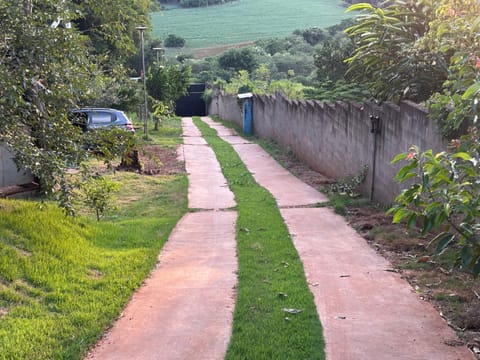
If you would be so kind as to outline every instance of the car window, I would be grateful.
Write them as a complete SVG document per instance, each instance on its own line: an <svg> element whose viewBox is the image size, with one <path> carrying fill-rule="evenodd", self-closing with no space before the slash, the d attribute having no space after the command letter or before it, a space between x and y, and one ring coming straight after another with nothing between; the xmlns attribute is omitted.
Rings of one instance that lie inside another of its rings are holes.
<svg viewBox="0 0 480 360"><path fill-rule="evenodd" d="M106 112L93 112L92 115L91 120L93 125L105 125L110 123L114 121L114 115L110 113Z"/></svg>
<svg viewBox="0 0 480 360"><path fill-rule="evenodd" d="M76 125L86 126L88 122L88 114L83 112L74 112L69 114L69 118L72 123Z"/></svg>

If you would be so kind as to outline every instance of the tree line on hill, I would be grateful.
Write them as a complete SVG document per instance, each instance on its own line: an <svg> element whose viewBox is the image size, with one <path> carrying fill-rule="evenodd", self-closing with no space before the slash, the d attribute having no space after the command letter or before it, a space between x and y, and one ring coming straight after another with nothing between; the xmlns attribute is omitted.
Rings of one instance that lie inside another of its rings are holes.
<svg viewBox="0 0 480 360"><path fill-rule="evenodd" d="M387 5L387 2L384 0L342 0L342 2L348 5L351 5L359 3L367 3L371 4L375 6L381 6L382 4Z"/></svg>
<svg viewBox="0 0 480 360"><path fill-rule="evenodd" d="M207 7L210 5L219 5L238 0L158 0L160 5L175 4L185 8L196 7ZM370 3L377 6L384 2L381 0L343 0L343 3L349 5L363 2Z"/></svg>
<svg viewBox="0 0 480 360"><path fill-rule="evenodd" d="M182 62L192 67L192 75L195 81L208 83L232 91L240 87L263 93L281 90L291 97L313 99L361 99L369 96L367 88L358 84L348 83L344 77L347 66L343 60L350 54L353 47L353 41L342 31L353 24L353 20L345 20L339 24L325 29L315 28L296 30L289 36L285 38L276 38L257 40L254 45L242 48L232 48L217 56L198 60L184 54L176 57ZM239 84L240 79L247 80L249 84Z"/></svg>
<svg viewBox="0 0 480 360"><path fill-rule="evenodd" d="M217 5L224 4L229 2L236 1L237 0L159 0L160 5L171 4L176 4L183 8L202 7L207 7L210 5Z"/></svg>

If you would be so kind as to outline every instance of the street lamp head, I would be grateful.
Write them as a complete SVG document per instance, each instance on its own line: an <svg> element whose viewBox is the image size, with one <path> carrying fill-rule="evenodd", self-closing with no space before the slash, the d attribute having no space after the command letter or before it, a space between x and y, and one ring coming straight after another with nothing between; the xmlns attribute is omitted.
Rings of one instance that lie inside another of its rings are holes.
<svg viewBox="0 0 480 360"><path fill-rule="evenodd" d="M145 26L138 26L134 29L140 30L138 31L143 31L147 29L147 27Z"/></svg>

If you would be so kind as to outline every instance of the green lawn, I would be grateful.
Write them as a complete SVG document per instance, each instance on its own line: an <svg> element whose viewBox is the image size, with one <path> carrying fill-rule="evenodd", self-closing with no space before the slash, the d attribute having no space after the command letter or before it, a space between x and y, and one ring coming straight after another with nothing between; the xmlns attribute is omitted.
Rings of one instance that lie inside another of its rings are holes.
<svg viewBox="0 0 480 360"><path fill-rule="evenodd" d="M294 30L315 27L323 28L334 25L351 16L345 13L345 7L341 6L338 0L239 0L234 2L219 6L211 6L207 8L194 8L184 9L178 8L152 14L153 36L164 38L169 34L176 34L186 39L187 47L192 49L217 46L257 40L264 38L281 37L290 35Z"/></svg>
<svg viewBox="0 0 480 360"><path fill-rule="evenodd" d="M185 174L162 176L144 176L134 173L118 172L107 176L121 183L121 187L116 199L119 209L98 223L93 216L82 215L77 218L67 218L55 204L30 201L0 200L0 359L82 359L86 351L119 314L135 289L140 285L156 263L158 253L178 220L187 210L187 179ZM179 120L163 124L159 132L152 132L152 144L159 142L179 142L180 124Z"/></svg>

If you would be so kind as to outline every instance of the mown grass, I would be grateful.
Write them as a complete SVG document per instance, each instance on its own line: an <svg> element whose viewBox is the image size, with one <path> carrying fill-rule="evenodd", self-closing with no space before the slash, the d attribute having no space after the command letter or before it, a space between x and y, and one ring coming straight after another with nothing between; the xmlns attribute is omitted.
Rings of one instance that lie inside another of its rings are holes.
<svg viewBox="0 0 480 360"><path fill-rule="evenodd" d="M111 178L120 182L121 187L117 195L118 210L99 222L92 217L67 218L54 204L31 201L0 200L0 359L81 359L103 331L117 316L134 291L153 268L159 251L178 220L187 210L186 194L187 180L185 175L147 177L132 173L116 172Z"/></svg>
<svg viewBox="0 0 480 360"><path fill-rule="evenodd" d="M311 293L304 275L303 266L274 200L270 193L256 183L252 176L231 146L216 136L216 132L195 117L194 122L201 130L206 140L214 150L236 199L238 212L237 234L239 265L237 295L237 301L234 315L233 332L226 359L324 359L324 345L321 327ZM283 309L297 309L302 311L298 314L288 314Z"/></svg>
<svg viewBox="0 0 480 360"><path fill-rule="evenodd" d="M138 118L136 114L128 114L134 123L136 130L136 137L138 145L160 145L166 147L173 148L182 142L181 133L181 118L174 116L166 117L161 120L159 125L158 130L154 130L152 120L149 121L148 138L146 141L144 138L144 132L143 123Z"/></svg>
<svg viewBox="0 0 480 360"><path fill-rule="evenodd" d="M240 0L223 5L185 9L177 8L151 14L153 29L153 36L165 39L170 34L175 34L185 38L187 47L193 49L245 42L268 38L288 36L296 29L304 29L312 27L326 27L334 25L351 16L345 13L345 9L338 1L326 0Z"/></svg>

